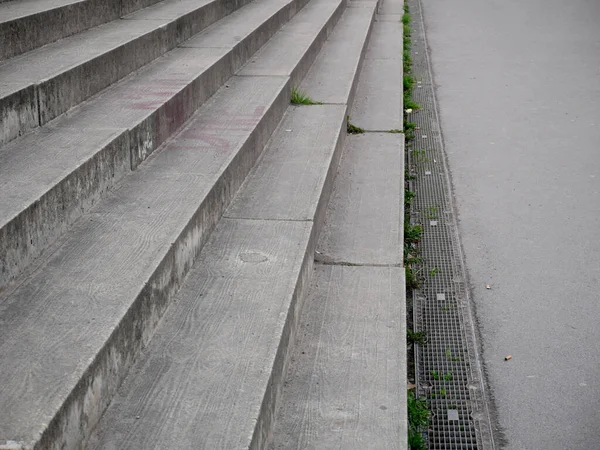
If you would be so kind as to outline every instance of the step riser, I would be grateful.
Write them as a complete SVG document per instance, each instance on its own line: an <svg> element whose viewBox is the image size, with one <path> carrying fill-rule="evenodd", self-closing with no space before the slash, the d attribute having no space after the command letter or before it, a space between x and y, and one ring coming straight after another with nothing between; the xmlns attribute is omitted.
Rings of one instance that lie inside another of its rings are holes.
<svg viewBox="0 0 600 450"><path fill-rule="evenodd" d="M98 25L118 19L121 14L121 0L87 0L61 7L52 9L0 24L0 42L7 43L0 48L0 61L26 52L41 46L80 32Z"/></svg>
<svg viewBox="0 0 600 450"><path fill-rule="evenodd" d="M178 289L218 220L257 159L289 103L290 89L288 82L248 139L202 203L184 230L131 306L125 316L70 395L59 412L44 433L38 444L40 448L77 448L87 437L101 416L138 353L149 341L172 296Z"/></svg>
<svg viewBox="0 0 600 450"><path fill-rule="evenodd" d="M39 112L37 94L37 89L35 85L30 86L0 98L0 146L10 141L39 126Z"/></svg>
<svg viewBox="0 0 600 450"><path fill-rule="evenodd" d="M33 128L43 125L157 58L250 1L251 0L219 0L208 4L170 23L165 27L160 28L70 70L34 86L35 95L31 95L31 86L0 99L0 110L3 120L3 134L0 138L0 145L6 143ZM26 99L29 103L23 104Z"/></svg>
<svg viewBox="0 0 600 450"><path fill-rule="evenodd" d="M311 45L294 71L291 75L292 86L297 87L299 86L317 57L324 43L333 30L347 5L347 0L341 2L328 23L318 35L317 37Z"/></svg>
<svg viewBox="0 0 600 450"><path fill-rule="evenodd" d="M268 383L249 450L260 450L267 449L272 435L278 405L283 389L283 382L290 362L291 350L293 348L299 326L299 321L302 304L311 281L314 264L314 253L318 240L315 240L315 225L308 244L302 266L291 302L275 360Z"/></svg>
<svg viewBox="0 0 600 450"><path fill-rule="evenodd" d="M282 26L303 6L306 0L300 2L288 4L255 31L210 69L204 73L148 118L130 133L131 163L131 170L135 169L157 148L189 119L200 106L217 91L219 87L245 64L253 54L261 48L275 33Z"/></svg>
<svg viewBox="0 0 600 450"><path fill-rule="evenodd" d="M0 61L16 56L60 39L73 35L91 28L117 19L123 16L156 3L160 0L100 0L86 0L75 3L29 15L9 21L0 24L0 42L6 43L0 50ZM1 3L10 0L0 0Z"/></svg>
<svg viewBox="0 0 600 450"><path fill-rule="evenodd" d="M134 170L193 115L197 109L225 83L235 72L235 65L236 55L229 53L222 58L208 70L201 75L153 113L137 126L130 131L131 169Z"/></svg>
<svg viewBox="0 0 600 450"><path fill-rule="evenodd" d="M373 18L370 23L367 33L363 48L362 48L359 60L357 67L356 76L355 76L351 87L347 104L347 108L346 115L348 116L350 112L351 106L353 105L356 91L358 85L359 75L362 70L365 58L366 51L371 38L371 34L373 29L374 19L377 12L376 8L373 13Z"/></svg>
<svg viewBox="0 0 600 450"><path fill-rule="evenodd" d="M107 143L94 157L84 163L73 173L58 184L20 214L0 229L0 288L21 274L36 257L66 231L68 226L93 206L102 195L113 186L115 182L130 171L129 148L129 136L125 133L115 135L112 141Z"/></svg>
<svg viewBox="0 0 600 450"><path fill-rule="evenodd" d="M234 73L284 24L288 21L305 2L288 4L221 59L143 121L123 135L118 136L101 151L49 191L37 202L31 206L0 230L0 254L6 255L5 261L0 261L0 287L17 277L25 268L63 233L70 224L93 206L102 195L131 170L136 169L147 157L188 120L201 105Z"/></svg>
<svg viewBox="0 0 600 450"><path fill-rule="evenodd" d="M221 0L216 2L212 2L170 23L167 27L156 30L140 38L130 42L75 69L37 86L40 112L40 126L57 117L69 109L118 81L176 47L183 42L250 1L251 0Z"/></svg>
<svg viewBox="0 0 600 450"><path fill-rule="evenodd" d="M315 226L313 229L313 239L318 243L320 233L323 225L330 196L333 190L333 186L341 158L344 144L347 133L347 122L344 118L343 126L340 129L335 151L332 158L332 161L328 169L327 175L323 189L325 200L321 201L318 206L315 215ZM313 258L315 253L313 252Z"/></svg>
<svg viewBox="0 0 600 450"><path fill-rule="evenodd" d="M283 384L296 338L302 306L307 290L311 283L314 265L314 258L316 247L323 224L328 203L333 189L333 185L341 157L346 134L346 120L340 129L334 153L330 164L316 211L310 237L303 262L287 317L262 405L250 448L252 450L266 449L270 443L278 404L283 390Z"/></svg>
<svg viewBox="0 0 600 450"><path fill-rule="evenodd" d="M163 0L121 0L120 9L120 15L124 16L141 9L145 8Z"/></svg>

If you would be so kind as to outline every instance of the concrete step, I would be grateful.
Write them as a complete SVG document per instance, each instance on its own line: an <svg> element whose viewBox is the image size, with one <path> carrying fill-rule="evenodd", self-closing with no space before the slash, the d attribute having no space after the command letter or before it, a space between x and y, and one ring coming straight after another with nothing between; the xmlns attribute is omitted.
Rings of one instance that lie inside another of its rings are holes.
<svg viewBox="0 0 600 450"><path fill-rule="evenodd" d="M129 177L72 228L61 246L41 268L1 302L0 318L0 403L4 406L0 418L0 438L52 446L74 448L96 422L140 348L148 342L155 326L209 234L281 117L289 101L289 80L284 77L236 77L207 103L175 139Z"/></svg>
<svg viewBox="0 0 600 450"><path fill-rule="evenodd" d="M300 91L309 95L312 100L329 104L343 104L352 105L359 74L361 70L366 48L372 28L373 16L370 12L373 8L373 1L351 1L348 6L349 8L343 16L309 72L300 85Z"/></svg>
<svg viewBox="0 0 600 450"><path fill-rule="evenodd" d="M26 52L47 44L119 18L141 8L151 5L160 0L14 0L16 1L0 2L0 42L4 43L0 49L0 61Z"/></svg>
<svg viewBox="0 0 600 450"><path fill-rule="evenodd" d="M25 448L77 448L86 440L139 352L150 340L157 324L222 214L258 157L289 104L290 81L301 68L300 58L287 76L235 76L200 108L182 130L134 172L127 177L87 214L75 223L43 265L0 300L0 432L0 442L12 441ZM314 0L293 19L302 21L315 39L337 19L345 3L331 0Z"/></svg>
<svg viewBox="0 0 600 450"><path fill-rule="evenodd" d="M366 130L387 132L391 130L403 130L403 91L402 82L398 88L398 80L402 81L403 33L402 27L397 27L401 17L396 14L379 14L377 26L374 26L365 58L364 69L361 73L357 88L360 94L356 96L350 113L350 117L353 124ZM386 10L393 10L389 4Z"/></svg>
<svg viewBox="0 0 600 450"><path fill-rule="evenodd" d="M226 449L233 448L265 449L272 440L273 419L289 359L288 352L293 347L305 290L311 278L315 247L346 133L346 105L339 96L340 104L290 107L266 148L213 233L150 343L119 390L89 442L91 449L179 448ZM347 8L323 49L324 53L349 26L356 25L354 8ZM375 7L373 2L371 8L359 12L367 17L356 31L366 37ZM331 72L311 73L316 80L330 76L343 77L335 71L344 67L331 66ZM362 55L352 47L364 47L362 42L355 42L345 50L358 61ZM350 95L354 72L343 84Z"/></svg>
<svg viewBox="0 0 600 450"><path fill-rule="evenodd" d="M89 446L94 449L183 448L222 449L242 448L263 449L268 441L282 374L287 364L287 348L293 341L297 317L306 283L310 277L315 244L314 234L316 209L327 200L326 185L331 185L331 180L326 180L327 166L322 165L316 174L308 166L301 176L306 180L313 178L313 188L307 195L307 220L295 220L296 214L279 220L267 212L251 219L224 218L219 223L152 341L111 404ZM315 148L328 155L330 164L339 148L338 139L345 122L344 105L291 108L265 151L269 153L286 151L302 153ZM293 136L288 136L288 127L294 127ZM273 192L278 192L279 185L272 185Z"/></svg>
<svg viewBox="0 0 600 450"><path fill-rule="evenodd" d="M407 450L406 371L406 308L403 251L404 138L400 133L369 133L347 136L316 252L315 274L299 319L298 340L290 357L290 365L284 381L271 449L346 449ZM375 39L390 31L389 22L379 20L374 23L355 97L371 107L371 95L378 91L373 84L371 63L383 45L395 52L402 50L402 38L394 41ZM379 91L402 93L402 65L398 72L386 73ZM393 117L402 107L402 95L392 94L399 104L385 101L378 105L377 117L386 117L385 110ZM402 23L398 20L394 24L402 33Z"/></svg>
<svg viewBox="0 0 600 450"><path fill-rule="evenodd" d="M49 124L0 148L0 189L4 194L0 200L0 287L18 277L23 270L64 232L73 221L86 211L122 177L136 167L190 117L205 100L209 97L303 6L303 0L265 0L249 4L182 44L185 48L176 49L135 74Z"/></svg>
<svg viewBox="0 0 600 450"><path fill-rule="evenodd" d="M407 450L406 384L406 306L402 245L404 157L403 136L389 133L369 133L358 136L348 136L317 247L315 280L309 290L305 309L300 317L299 341L292 355L282 394L282 402L277 414L272 449L327 448L358 449Z"/></svg>
<svg viewBox="0 0 600 450"><path fill-rule="evenodd" d="M407 450L406 405L406 340L404 294L404 269L397 267L349 266L316 264L312 284L309 289L304 308L299 318L298 340L293 351L282 394L282 401L277 414L272 449L342 449Z"/></svg>
<svg viewBox="0 0 600 450"><path fill-rule="evenodd" d="M346 264L403 266L403 229L404 219L403 206L404 192L403 135L393 133L366 133L351 136L347 139L344 159L337 176L337 185L328 206L326 224L323 230L316 259L326 264Z"/></svg>
<svg viewBox="0 0 600 450"><path fill-rule="evenodd" d="M207 27L244 5L250 0L167 0L135 12L125 17L60 40L6 61L0 65L0 146L30 130L44 124L167 52Z"/></svg>

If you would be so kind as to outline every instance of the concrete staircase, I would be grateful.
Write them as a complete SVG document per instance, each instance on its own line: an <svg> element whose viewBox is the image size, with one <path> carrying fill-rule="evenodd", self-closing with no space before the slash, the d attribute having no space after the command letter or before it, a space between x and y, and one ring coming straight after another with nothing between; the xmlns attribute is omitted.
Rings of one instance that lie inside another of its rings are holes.
<svg viewBox="0 0 600 450"><path fill-rule="evenodd" d="M17 0L0 3L0 311L0 449L85 448L266 448L277 441L273 430L287 370L294 352L304 300L313 298L314 280L323 279L313 261L346 138L346 120L356 95L355 117L370 116L374 98L365 87L382 80L357 79L365 56L378 64L366 49L370 34L385 37L386 17L401 30L400 16L394 13L378 15L375 1L319 0L110 0ZM364 269L392 288L369 293L382 299L372 313L390 315L388 342L400 350L377 354L391 362L396 378L381 391L392 396L393 418L373 448L403 448L405 383L403 293L400 261L382 262L390 268ZM395 102L393 117L401 116L401 73L393 73L384 84L396 83L398 90L384 101ZM323 105L290 106L291 89L297 86ZM401 138L388 134L385 146L395 148L387 157L402 160ZM404 169L396 167L384 173L401 186ZM382 45L401 56L401 40ZM395 196L384 196L393 206L399 213L403 203Z"/></svg>

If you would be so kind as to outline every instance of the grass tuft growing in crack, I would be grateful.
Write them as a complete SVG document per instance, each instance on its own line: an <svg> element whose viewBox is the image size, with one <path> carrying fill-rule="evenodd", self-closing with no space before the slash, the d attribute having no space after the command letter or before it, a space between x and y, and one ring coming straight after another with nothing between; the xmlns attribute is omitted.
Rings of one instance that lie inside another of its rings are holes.
<svg viewBox="0 0 600 450"><path fill-rule="evenodd" d="M365 130L357 126L353 125L350 121L350 119L348 115L347 118L347 133L352 134L362 134L366 131Z"/></svg>
<svg viewBox="0 0 600 450"><path fill-rule="evenodd" d="M291 93L291 103L295 105L322 105L322 102L316 102L311 99L307 94L301 91L296 88L292 88Z"/></svg>

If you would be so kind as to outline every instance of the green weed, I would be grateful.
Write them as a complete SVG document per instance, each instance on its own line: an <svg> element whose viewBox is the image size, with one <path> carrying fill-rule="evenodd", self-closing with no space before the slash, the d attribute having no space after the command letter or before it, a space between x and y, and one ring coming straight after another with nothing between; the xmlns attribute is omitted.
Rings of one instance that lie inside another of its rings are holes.
<svg viewBox="0 0 600 450"><path fill-rule="evenodd" d="M412 109L414 110L419 109L422 107L420 105L411 99L410 98L406 99L405 97L404 106L405 110L408 109Z"/></svg>
<svg viewBox="0 0 600 450"><path fill-rule="evenodd" d="M414 344L425 345L427 341L427 336L425 332L423 331L416 332L409 329L407 331L407 341Z"/></svg>
<svg viewBox="0 0 600 450"><path fill-rule="evenodd" d="M309 96L296 88L292 88L291 93L291 103L295 105L322 105L322 102L316 102L312 100Z"/></svg>
<svg viewBox="0 0 600 450"><path fill-rule="evenodd" d="M347 117L347 132L350 134L361 134L365 132L365 130L359 127L352 124L349 117Z"/></svg>
<svg viewBox="0 0 600 450"><path fill-rule="evenodd" d="M408 423L408 444L410 450L426 450L426 445L421 432L427 427L429 423L430 413L427 407L427 402L423 399L416 398L414 392L408 390L407 397Z"/></svg>
<svg viewBox="0 0 600 450"><path fill-rule="evenodd" d="M411 153L412 159L415 164L428 162L428 159L426 155L426 151L423 149L415 149L411 151Z"/></svg>

